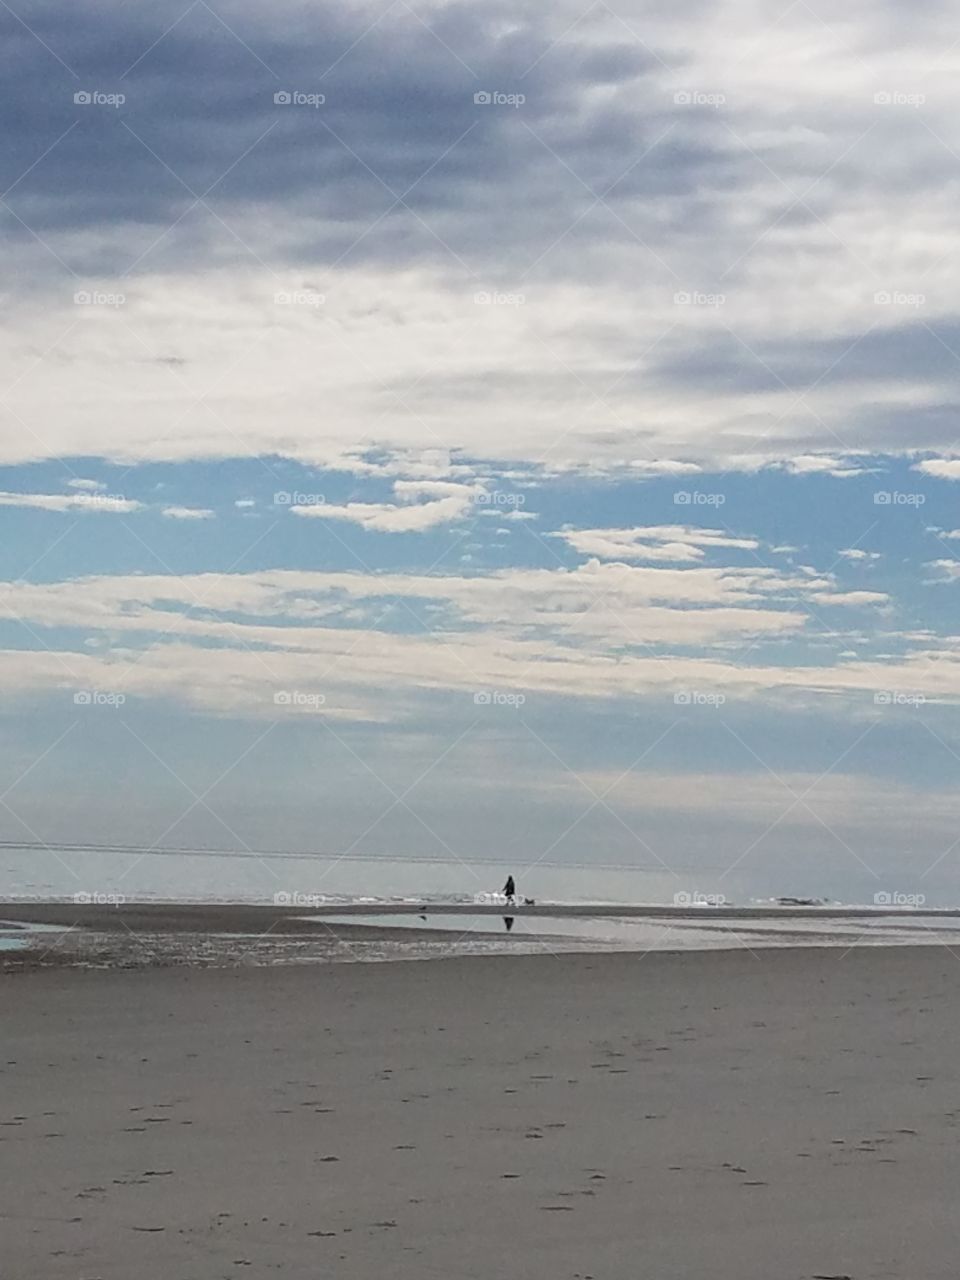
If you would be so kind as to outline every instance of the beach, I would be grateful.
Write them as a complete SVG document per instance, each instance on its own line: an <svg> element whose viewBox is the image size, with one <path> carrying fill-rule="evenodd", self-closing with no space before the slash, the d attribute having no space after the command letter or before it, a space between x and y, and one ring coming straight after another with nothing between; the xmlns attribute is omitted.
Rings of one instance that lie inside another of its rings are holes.
<svg viewBox="0 0 960 1280"><path fill-rule="evenodd" d="M622 954L450 958L439 962L218 968L26 969L1 975L0 1174L3 1178L3 1274L14 1280L201 1280L242 1275L560 1280L769 1279L954 1280L960 1243L955 1207L960 1031L957 956L945 946L638 955Z"/></svg>

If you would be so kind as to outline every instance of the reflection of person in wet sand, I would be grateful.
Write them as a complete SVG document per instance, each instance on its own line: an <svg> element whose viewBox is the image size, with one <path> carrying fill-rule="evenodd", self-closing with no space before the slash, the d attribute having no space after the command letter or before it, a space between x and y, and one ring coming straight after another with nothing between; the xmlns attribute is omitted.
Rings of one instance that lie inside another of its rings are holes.
<svg viewBox="0 0 960 1280"><path fill-rule="evenodd" d="M513 905L515 901L515 895L516 891L513 877L511 873L507 878L503 891L509 904Z"/></svg>

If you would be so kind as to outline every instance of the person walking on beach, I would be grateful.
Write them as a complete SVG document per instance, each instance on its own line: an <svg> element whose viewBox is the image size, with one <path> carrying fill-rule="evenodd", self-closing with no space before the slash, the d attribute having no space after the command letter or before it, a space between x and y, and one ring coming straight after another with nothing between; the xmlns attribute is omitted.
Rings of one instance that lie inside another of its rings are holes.
<svg viewBox="0 0 960 1280"><path fill-rule="evenodd" d="M513 904L515 900L515 883L512 874L509 874L504 887L503 892L507 899L508 903Z"/></svg>

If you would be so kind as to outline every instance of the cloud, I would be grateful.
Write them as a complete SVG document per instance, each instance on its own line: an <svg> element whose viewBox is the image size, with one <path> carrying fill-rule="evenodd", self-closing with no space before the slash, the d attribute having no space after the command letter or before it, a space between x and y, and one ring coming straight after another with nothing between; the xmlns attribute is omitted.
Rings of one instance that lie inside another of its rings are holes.
<svg viewBox="0 0 960 1280"><path fill-rule="evenodd" d="M122 673L125 692L230 714L272 715L272 690L311 684L329 693L330 714L374 721L405 715L427 695L489 688L533 690L545 697L599 700L671 696L678 689L719 690L730 700L854 698L879 689L917 690L930 698L960 698L960 649L925 632L888 638L904 652L872 660L832 657L834 636L805 605L881 605L887 598L879 593L838 591L829 579L788 574L764 567L630 565L592 560L574 569L510 569L479 576L274 570L251 573L103 576L53 583L7 583L0 586L4 608L38 633L45 628L76 635L76 645L40 653L2 654L0 680L22 678L28 690L70 677L82 687L114 688ZM807 658L799 665L774 661L779 641L805 639ZM388 604L400 600L414 629L391 631ZM810 644L820 638L832 641L826 652Z"/></svg>
<svg viewBox="0 0 960 1280"><path fill-rule="evenodd" d="M851 591L847 592L815 592L812 597L817 604L856 607L874 605L889 604L890 598L886 593L866 591Z"/></svg>
<svg viewBox="0 0 960 1280"><path fill-rule="evenodd" d="M925 460L915 465L914 470L942 479L953 480L960 480L960 459L953 459L940 458Z"/></svg>
<svg viewBox="0 0 960 1280"><path fill-rule="evenodd" d="M731 548L756 551L760 543L754 539L735 537L718 530L702 529L685 526L649 526L630 529L604 529L564 530L552 535L563 539L577 552L607 560L631 560L675 562L697 562L704 558L706 550L716 548Z"/></svg>
<svg viewBox="0 0 960 1280"><path fill-rule="evenodd" d="M162 515L167 518L178 520L201 520L214 518L216 513L212 510L205 508L192 508L181 506L169 506L162 509Z"/></svg>
<svg viewBox="0 0 960 1280"><path fill-rule="evenodd" d="M401 499L401 505L382 503L366 503L295 505L290 508L296 515L354 523L370 530L389 533L420 532L461 519L470 510L481 488L438 481L396 481L393 486L396 496Z"/></svg>
<svg viewBox="0 0 960 1280"><path fill-rule="evenodd" d="M828 455L803 455L787 459L783 465L793 475L827 474L835 478L851 478L864 474L864 468Z"/></svg>
<svg viewBox="0 0 960 1280"><path fill-rule="evenodd" d="M92 494L83 492L71 494L48 494L0 492L0 506L22 507L57 512L94 512L124 514L144 510L143 504L137 501L111 495Z"/></svg>
<svg viewBox="0 0 960 1280"><path fill-rule="evenodd" d="M953 146L960 91L945 77L920 105L877 101L901 75L888 35L908 41L913 66L936 66L945 32L943 13L928 6L916 31L861 5L836 36L802 5L759 33L744 9L702 41L666 10L646 17L642 43L608 7L559 4L509 14L500 4L392 6L375 14L365 5L313 12L280 0L270 17L245 2L232 5L228 27L200 5L185 12L166 0L149 9L98 0L85 24L69 6L34 6L29 28L4 15L3 94L14 128L6 161L3 265L9 330L0 380L17 384L18 414L34 428L0 432L0 463L77 455L131 462L260 454L411 478L457 479L460 457L544 467L547 472L647 476L780 464L796 473L851 477L878 454L950 450L960 397L953 191L943 166L943 145ZM124 87L118 107L75 103L71 66L91 85ZM686 100L677 85L723 85L723 103ZM516 107L473 101L482 84L525 97ZM316 106L274 102L277 89L326 95ZM797 51L813 47L830 77L826 90Z"/></svg>
<svg viewBox="0 0 960 1280"><path fill-rule="evenodd" d="M960 561L943 558L928 562L924 567L937 570L944 576L931 580L933 583L952 581L960 579Z"/></svg>
<svg viewBox="0 0 960 1280"><path fill-rule="evenodd" d="M96 480L77 477L67 482L68 487L82 490L90 492L100 492L106 490L106 485Z"/></svg>
<svg viewBox="0 0 960 1280"><path fill-rule="evenodd" d="M854 562L878 561L881 557L880 553L868 552L859 548L848 548L842 549L837 552L838 557Z"/></svg>

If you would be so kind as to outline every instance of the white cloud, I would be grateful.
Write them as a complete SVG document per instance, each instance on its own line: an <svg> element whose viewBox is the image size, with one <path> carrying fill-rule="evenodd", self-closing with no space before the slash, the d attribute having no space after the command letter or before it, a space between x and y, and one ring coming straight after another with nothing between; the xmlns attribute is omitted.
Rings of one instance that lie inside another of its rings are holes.
<svg viewBox="0 0 960 1280"><path fill-rule="evenodd" d="M96 480L77 477L68 481L68 487L82 490L90 492L98 492L106 490L106 485Z"/></svg>
<svg viewBox="0 0 960 1280"><path fill-rule="evenodd" d="M537 512L530 512L518 507L510 508L499 506L480 508L477 514L483 517L493 518L513 522L534 521L540 518Z"/></svg>
<svg viewBox="0 0 960 1280"><path fill-rule="evenodd" d="M802 455L787 459L782 465L793 475L826 474L836 478L851 478L864 473L864 468L826 454Z"/></svg>
<svg viewBox="0 0 960 1280"><path fill-rule="evenodd" d="M51 296L36 306L36 285L17 315L18 349L0 355L0 382L18 379L18 413L45 424L41 437L10 431L0 436L0 464L80 454L124 462L236 457L239 439L248 453L284 456L350 473L428 479L471 480L486 469L480 460L533 467L547 474L683 475L718 467L751 471L777 461L800 473L857 474L861 466L831 452L836 439L827 423L864 412L864 385L869 385L870 413L903 415L898 441L878 432L875 448L923 448L913 411L942 392L928 377L853 379L825 380L798 403L794 389L739 378L746 350L714 352L731 376L720 386L706 378L632 379L637 347L650 349L671 368L698 355L700 317L671 305L667 282L542 280L517 315L486 315L487 309L468 303L442 263L400 271L345 262L331 274L323 325L306 324L296 308L263 310L276 288L269 272L247 278L218 268L140 276L123 316L97 316L97 323L67 326L76 309ZM864 292L852 254L839 267L837 280L826 282L820 262L813 282L781 279L781 265L769 259L725 309L724 320L753 350L761 351L782 318L769 308L782 283L806 307L790 336L798 342L841 343L875 321L875 307L849 301ZM203 361L188 362L162 378L144 350L160 353L171 348L203 351ZM48 349L57 340L58 359L23 377L22 351ZM395 411L385 415L377 386L405 388ZM117 396L104 406L99 390L108 378ZM644 423L639 448L630 423ZM629 352L615 336L632 334ZM850 227L835 228L849 245ZM571 413L583 421L570 431Z"/></svg>
<svg viewBox="0 0 960 1280"><path fill-rule="evenodd" d="M654 476L695 474L702 471L702 467L695 463L669 459L658 459L644 460L631 460L630 469L635 472Z"/></svg>
<svg viewBox="0 0 960 1280"><path fill-rule="evenodd" d="M0 506L7 506L29 508L58 512L68 512L81 511L126 514L144 509L140 502L112 495L92 494L81 492L70 494L34 494L0 492Z"/></svg>
<svg viewBox="0 0 960 1280"><path fill-rule="evenodd" d="M179 520L201 520L215 518L214 510L203 508L190 508L182 506L169 506L162 509L162 515L167 518Z"/></svg>
<svg viewBox="0 0 960 1280"><path fill-rule="evenodd" d="M925 460L915 465L914 470L939 478L951 480L960 480L960 459L949 459L940 458Z"/></svg>
<svg viewBox="0 0 960 1280"><path fill-rule="evenodd" d="M291 507L295 515L350 522L378 532L420 532L461 519L471 508L482 488L439 481L397 481L392 487L401 504L363 503L299 505Z"/></svg>
<svg viewBox="0 0 960 1280"><path fill-rule="evenodd" d="M553 535L564 540L575 550L584 555L595 556L605 560L634 560L652 562L680 562L694 563L705 558L705 549L724 548L755 550L760 544L756 539L736 537L717 530L680 526L649 526L630 529L605 529L563 530Z"/></svg>
<svg viewBox="0 0 960 1280"><path fill-rule="evenodd" d="M952 581L960 578L960 561L943 558L926 563L925 567L938 570L943 574L942 578L932 580L935 582L941 582Z"/></svg>
<svg viewBox="0 0 960 1280"><path fill-rule="evenodd" d="M875 561L881 558L880 553L868 552L859 548L848 548L837 551L837 556L853 562Z"/></svg>
<svg viewBox="0 0 960 1280"><path fill-rule="evenodd" d="M817 592L813 594L812 599L819 604L857 607L865 605L877 605L889 603L890 598L886 593L867 591L852 591L848 592Z"/></svg>
<svg viewBox="0 0 960 1280"><path fill-rule="evenodd" d="M681 688L723 691L728 698L769 698L788 691L819 699L826 695L850 697L882 689L910 690L941 699L960 697L960 648L922 634L901 641L914 646L906 655L862 661L824 659L823 664L776 665L751 642L797 636L817 623L802 606L812 592L815 603L876 604L885 599L877 593L830 593L830 583L762 569L638 566L590 562L574 570L509 570L482 576L333 573L281 570L250 574L134 575L42 584L8 583L0 587L5 612L28 622L32 629L69 627L84 632L75 652L2 654L0 679L47 687L51 680L76 679L79 687L115 688L121 658L126 692L152 697L174 697L188 705L244 714L272 714L271 691L310 682L330 693L331 714L378 720L405 713L425 691L468 691L480 688L521 689L567 698L663 697ZM404 598L412 617L424 618L424 631L402 635L378 629L385 599ZM85 650L92 636L105 642L92 653Z"/></svg>

